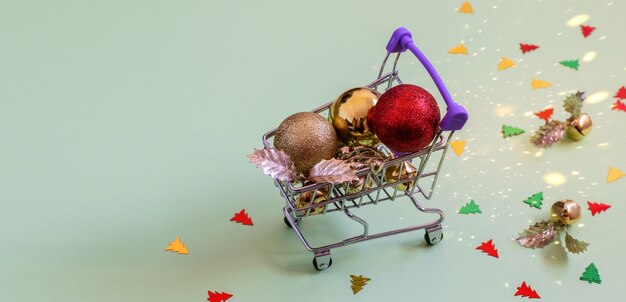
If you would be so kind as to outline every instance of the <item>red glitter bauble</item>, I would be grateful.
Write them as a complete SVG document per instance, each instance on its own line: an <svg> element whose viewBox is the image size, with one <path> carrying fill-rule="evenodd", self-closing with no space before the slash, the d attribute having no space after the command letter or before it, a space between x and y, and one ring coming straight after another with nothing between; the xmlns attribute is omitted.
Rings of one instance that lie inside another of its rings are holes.
<svg viewBox="0 0 626 302"><path fill-rule="evenodd" d="M440 113L438 105L433 96L426 90L418 86L407 84L403 84L391 88L384 93L379 99L376 105L369 111L367 120L368 126L378 137L382 143L394 151L399 152L414 152L420 150L429 144L439 130L440 122Z"/></svg>

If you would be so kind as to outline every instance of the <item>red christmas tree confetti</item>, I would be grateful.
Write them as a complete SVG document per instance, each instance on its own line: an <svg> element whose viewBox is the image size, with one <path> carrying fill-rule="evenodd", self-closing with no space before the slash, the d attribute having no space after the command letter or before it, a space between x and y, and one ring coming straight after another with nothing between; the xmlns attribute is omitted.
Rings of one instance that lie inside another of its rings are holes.
<svg viewBox="0 0 626 302"><path fill-rule="evenodd" d="M520 287L517 287L517 291L514 296L519 296L526 297L530 299L536 298L540 298L540 297L535 290L534 290L529 286L527 286L525 282L523 282Z"/></svg>
<svg viewBox="0 0 626 302"><path fill-rule="evenodd" d="M620 100L626 99L626 86L621 86L623 87L619 88L614 97Z"/></svg>
<svg viewBox="0 0 626 302"><path fill-rule="evenodd" d="M252 226L253 224L251 219L245 211L245 209L242 209L240 212L235 214L234 217L233 217L229 220L232 221L246 225Z"/></svg>
<svg viewBox="0 0 626 302"><path fill-rule="evenodd" d="M593 216L594 216L599 213L605 211L611 207L612 206L607 204L601 203L597 203L588 201L588 209L591 211L592 215Z"/></svg>
<svg viewBox="0 0 626 302"><path fill-rule="evenodd" d="M482 252L487 254L490 256L497 258L499 258L498 252L494 245L492 241L492 239L490 239L490 240L486 242L482 242L481 245L476 248L477 250L481 250Z"/></svg>
<svg viewBox="0 0 626 302"><path fill-rule="evenodd" d="M620 100L617 100L613 105L611 109L614 110L619 111L617 110L626 112L626 104L621 102Z"/></svg>
<svg viewBox="0 0 626 302"><path fill-rule="evenodd" d="M596 29L596 27L588 26L584 25L580 25L583 37L586 38Z"/></svg>
<svg viewBox="0 0 626 302"><path fill-rule="evenodd" d="M545 120L546 123L548 123L553 113L554 109L555 108L549 108L542 111L534 113L537 116L541 119Z"/></svg>
<svg viewBox="0 0 626 302"><path fill-rule="evenodd" d="M222 302L227 300L231 298L234 295L228 294L230 293L220 292L208 291L208 297L207 301L214 302Z"/></svg>
<svg viewBox="0 0 626 302"><path fill-rule="evenodd" d="M528 44L520 43L520 48L523 54L527 53L528 52L533 51L539 48L539 46L538 45Z"/></svg>

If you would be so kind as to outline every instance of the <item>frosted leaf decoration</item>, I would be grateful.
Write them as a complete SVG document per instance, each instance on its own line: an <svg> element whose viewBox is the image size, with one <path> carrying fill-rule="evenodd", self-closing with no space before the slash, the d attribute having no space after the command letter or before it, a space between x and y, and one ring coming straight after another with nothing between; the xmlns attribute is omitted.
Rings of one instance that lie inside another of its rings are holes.
<svg viewBox="0 0 626 302"><path fill-rule="evenodd" d="M290 181L299 178L295 171L295 165L288 155L282 151L272 148L268 149L255 150L252 154L248 155L250 162L256 164L257 167L262 169L264 173L274 178L284 181Z"/></svg>
<svg viewBox="0 0 626 302"><path fill-rule="evenodd" d="M350 165L341 160L335 159L328 160L323 160L315 165L311 170L308 179L313 182L320 183L339 183L358 180L358 177L352 169Z"/></svg>
<svg viewBox="0 0 626 302"><path fill-rule="evenodd" d="M589 244L583 241L575 239L568 233L566 233L565 242L566 247L569 252L576 254L582 253L586 251Z"/></svg>
<svg viewBox="0 0 626 302"><path fill-rule="evenodd" d="M563 123L557 120L554 120L542 126L536 131L530 139L531 142L537 146L542 147L548 147L557 142L563 139L565 132L565 127Z"/></svg>
<svg viewBox="0 0 626 302"><path fill-rule="evenodd" d="M552 241L557 232L555 225L550 221L545 220L531 226L518 235L520 237L516 239L522 246L530 248L543 248Z"/></svg>

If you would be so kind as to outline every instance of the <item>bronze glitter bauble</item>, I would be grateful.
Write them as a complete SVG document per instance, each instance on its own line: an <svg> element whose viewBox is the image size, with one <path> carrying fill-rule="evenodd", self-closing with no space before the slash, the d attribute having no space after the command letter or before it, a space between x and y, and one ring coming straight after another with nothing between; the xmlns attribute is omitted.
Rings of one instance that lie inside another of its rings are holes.
<svg viewBox="0 0 626 302"><path fill-rule="evenodd" d="M582 112L579 116L568 119L567 124L567 128L566 132L569 138L573 140L578 141L584 139L587 134L592 130L592 121L588 114Z"/></svg>
<svg viewBox="0 0 626 302"><path fill-rule="evenodd" d="M567 225L573 224L580 219L581 215L581 208L579 204L572 200L564 200L562 201L558 201L552 205L550 210L551 214L551 220L555 222L559 221Z"/></svg>
<svg viewBox="0 0 626 302"><path fill-rule="evenodd" d="M278 127L274 140L274 144L275 148L281 150L290 156L295 165L297 171L304 174L305 176L309 174L309 170L316 164L322 160L333 158L337 151L338 142L336 132L328 120L318 114L310 112L296 113L286 118Z"/></svg>
<svg viewBox="0 0 626 302"><path fill-rule="evenodd" d="M330 114L330 119L336 131L340 141L344 144L350 146L364 145L367 146L373 146L378 145L379 141L375 134L370 131L367 122L367 116L369 111L376 103L381 95L377 91L369 88L360 87L351 89L340 95L335 101L331 107Z"/></svg>

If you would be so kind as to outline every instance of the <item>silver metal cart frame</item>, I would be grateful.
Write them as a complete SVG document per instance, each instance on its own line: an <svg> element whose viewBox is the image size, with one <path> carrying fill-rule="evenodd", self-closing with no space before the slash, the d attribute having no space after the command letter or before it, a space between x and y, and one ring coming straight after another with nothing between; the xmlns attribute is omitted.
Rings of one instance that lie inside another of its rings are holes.
<svg viewBox="0 0 626 302"><path fill-rule="evenodd" d="M361 169L356 173L358 177L364 180L361 187L356 190L348 183L339 184L319 183L296 185L292 182L273 179L286 203L283 209L285 223L294 230L307 250L314 254L313 264L316 269L321 271L330 267L332 263L331 250L337 248L360 242L397 234L424 229L426 242L431 245L439 243L443 239L442 224L445 216L442 210L435 208L426 208L418 202L419 195L427 200L431 199L454 131L462 128L468 118L465 109L452 101L443 83L430 64L412 42L410 33L405 29L399 28L394 33L387 47L388 52L383 62L377 79L366 86L375 89L386 83L386 89L402 82L398 75L397 65L401 52L409 49L418 57L433 78L448 105L448 111L442 122L442 127L430 144L420 151L402 155L386 161L378 172L368 168ZM370 235L368 222L356 215L350 210L372 204L374 205L386 200L393 200L399 197L407 197L418 211L438 216L438 218L428 223L420 224ZM363 233L332 244L315 247L308 242L298 224L304 218L319 214L323 215L334 212L342 212L349 218L363 226ZM411 178L403 174L404 162L410 162L417 167L417 172ZM272 148L271 140L275 134L276 128L263 135L262 140L265 148ZM390 53L397 53L391 72L382 74ZM312 111L328 117L332 101ZM440 156L434 170L428 171L427 164L436 153ZM311 197L307 205L298 204L298 198L308 192ZM399 169L397 178L387 178L387 169ZM324 201L316 202L315 197L323 193L326 197ZM428 178L432 183L426 186L419 184ZM399 190L399 184L406 184L407 190ZM392 151L381 146L390 155Z"/></svg>

